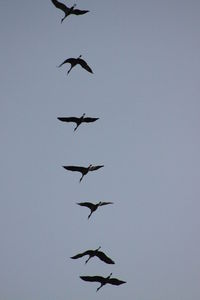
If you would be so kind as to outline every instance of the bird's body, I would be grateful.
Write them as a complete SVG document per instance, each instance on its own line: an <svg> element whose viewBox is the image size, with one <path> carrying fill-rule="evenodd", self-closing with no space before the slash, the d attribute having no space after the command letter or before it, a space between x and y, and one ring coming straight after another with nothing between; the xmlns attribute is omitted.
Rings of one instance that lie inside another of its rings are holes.
<svg viewBox="0 0 200 300"><path fill-rule="evenodd" d="M58 121L59 120L63 122L72 122L76 123L76 128L75 126L74 131L76 131L79 126L83 123L89 123L94 122L100 118L97 118L85 117L85 113L80 117L58 117Z"/></svg>
<svg viewBox="0 0 200 300"><path fill-rule="evenodd" d="M92 69L89 66L86 62L86 61L81 58L83 56L81 55L77 58L69 58L62 62L58 67L60 67L64 64L69 63L71 64L71 66L67 73L68 74L70 73L71 69L77 65L78 64L83 68L88 71L88 72L93 73Z"/></svg>
<svg viewBox="0 0 200 300"><path fill-rule="evenodd" d="M67 170L72 171L76 171L82 173L82 176L79 181L81 182L84 176L90 171L94 171L99 169L100 168L104 167L104 165L95 166L91 165L87 166L89 167L73 166L63 166L63 168L65 168Z"/></svg>
<svg viewBox="0 0 200 300"><path fill-rule="evenodd" d="M80 276L81 279L85 281L94 282L98 282L102 284L97 288L97 290L95 291L97 291L105 285L108 284L116 285L116 286L126 283L125 281L120 280L116 278L110 278L112 274L111 272L110 275L108 277L96 276Z"/></svg>
<svg viewBox="0 0 200 300"><path fill-rule="evenodd" d="M100 202L102 201L99 202L95 204L94 204L90 202L83 202L77 203L78 205L88 207L91 211L89 215L88 214L88 219L91 217L92 213L96 211L98 208L98 207L106 205L113 204L113 202Z"/></svg>
<svg viewBox="0 0 200 300"><path fill-rule="evenodd" d="M76 15L82 15L90 11L88 10L83 10L75 9L76 5L75 3L72 7L68 7L64 4L56 0L51 0L52 2L55 6L57 8L61 10L65 13L65 16L61 19L61 23L63 22L65 18L71 14Z"/></svg>
<svg viewBox="0 0 200 300"><path fill-rule="evenodd" d="M102 247L97 248L99 249L92 250L88 250L82 253L76 255L70 258L75 259L77 259L82 257L86 255L90 256L89 257L85 262L85 264L93 257L97 256L98 258L108 264L114 264L114 261L106 255L101 251L98 250Z"/></svg>

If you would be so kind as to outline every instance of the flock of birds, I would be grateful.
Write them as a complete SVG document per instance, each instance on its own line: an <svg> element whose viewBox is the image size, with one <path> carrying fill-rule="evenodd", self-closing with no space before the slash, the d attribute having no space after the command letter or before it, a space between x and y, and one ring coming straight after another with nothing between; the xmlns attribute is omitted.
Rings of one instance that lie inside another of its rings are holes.
<svg viewBox="0 0 200 300"><path fill-rule="evenodd" d="M111 272L108 277L98 276L79 276L83 281L92 282L97 282L101 284L96 291L97 291L105 285L109 284L117 286L127 282L120 280L116 278L111 278L112 274ZM81 253L75 255L70 258L73 259L78 259L83 257L87 255L89 256L85 263L86 264L91 258L96 256L102 261L107 264L115 264L115 262L103 252L99 250L101 247L96 248L98 249L92 250L87 250ZM88 10L80 10L75 8L76 4L70 7L68 7L64 4L56 0L51 0L55 7L63 11L65 15L61 20L61 24L69 15L81 15L85 14L89 12ZM76 131L79 126L83 123L91 123L96 121L100 118L85 117L85 113L80 117L58 117L58 120L62 122L72 122L76 124L74 131ZM82 175L78 182L82 182L83 177L91 171L95 171L105 166L103 165L94 165L90 164L88 167L76 166L63 166L63 168L69 171L76 172L80 172ZM70 69L67 72L68 75L72 69L77 65L79 65L84 69L90 73L94 73L90 67L85 60L81 59L82 55L77 58L69 58L63 61L58 67L60 67L67 63L71 65ZM94 212L101 206L113 204L113 202L101 202L101 201L95 204L90 202L81 202L76 204L90 209L90 213L88 216L88 220Z"/></svg>

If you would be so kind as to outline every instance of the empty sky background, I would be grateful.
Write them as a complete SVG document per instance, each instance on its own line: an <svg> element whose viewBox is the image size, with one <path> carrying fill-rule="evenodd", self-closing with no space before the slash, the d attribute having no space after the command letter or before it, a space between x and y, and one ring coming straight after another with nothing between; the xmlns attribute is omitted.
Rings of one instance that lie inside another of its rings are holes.
<svg viewBox="0 0 200 300"><path fill-rule="evenodd" d="M1 137L0 158L1 194L0 211L0 300L67 300L90 299L179 300L200 300L200 238L199 234L200 188L200 143L199 139L200 117L199 84L200 66L200 1L122 0L99 1L89 0L75 2L81 9L89 9L90 13L80 17L70 16L61 24L62 12L54 7L50 0L18 1L0 0L0 31L1 35L0 78L1 86L0 133ZM112 267L93 258L85 267L83 259L72 261L69 257L87 249L96 249L99 245L117 263ZM128 282L119 287L107 285L96 294L97 283L87 283L80 280L78 275L97 275L108 276L111 271L118 278ZM92 124L80 126L77 132L73 132L74 125L58 122L57 116L79 116L83 114L101 119ZM87 166L91 163L106 165L101 170L88 174L79 185L80 174L65 171L61 165L80 165ZM56 68L65 58L78 57L81 53L93 70L93 75L77 66L67 77L68 65ZM114 205L101 208L87 221L89 210L78 206L75 202L86 201L96 202L101 201L113 201Z"/></svg>

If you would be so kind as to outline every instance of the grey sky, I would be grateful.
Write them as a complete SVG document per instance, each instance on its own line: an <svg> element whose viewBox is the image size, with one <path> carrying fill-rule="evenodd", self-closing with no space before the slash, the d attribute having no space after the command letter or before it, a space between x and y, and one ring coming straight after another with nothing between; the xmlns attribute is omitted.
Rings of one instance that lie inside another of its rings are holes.
<svg viewBox="0 0 200 300"><path fill-rule="evenodd" d="M1 168L0 235L1 239L0 256L0 300L43 300L86 299L189 300L200 300L199 282L200 278L199 196L200 154L199 132L200 122L199 81L200 59L200 1L155 1L151 0L101 1L86 0L76 2L80 9L89 9L90 13L80 17L70 16L61 24L62 12L56 9L50 1L18 1L0 0L1 66L1 110L0 114L1 150L0 162ZM84 265L84 261L71 261L69 257L81 251L99 246L117 263L113 266L108 266L95 259ZM82 282L78 275L101 275L106 276L110 274L128 282L120 287L106 286L96 294L98 284ZM56 120L58 116L78 116L84 114L101 119L91 125L83 125L74 133L72 124L64 124ZM74 164L86 166L90 164L105 164L104 169L88 174L79 185L79 174L65 171L61 166ZM93 75L76 66L67 77L68 65L56 68L66 57L78 57L81 53L93 70ZM114 201L114 206L102 207L87 221L88 210L74 203L82 201Z"/></svg>

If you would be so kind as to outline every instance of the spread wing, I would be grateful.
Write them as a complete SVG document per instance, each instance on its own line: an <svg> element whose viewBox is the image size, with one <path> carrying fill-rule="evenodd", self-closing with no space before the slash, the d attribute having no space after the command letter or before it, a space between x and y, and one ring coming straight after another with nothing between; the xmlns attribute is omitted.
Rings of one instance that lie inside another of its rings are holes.
<svg viewBox="0 0 200 300"><path fill-rule="evenodd" d="M92 70L89 66L83 59L79 59L78 62L82 67L83 68L89 72L92 73L94 72Z"/></svg>
<svg viewBox="0 0 200 300"><path fill-rule="evenodd" d="M104 253L102 251L98 251L96 254L97 257L101 260L108 264L115 264L115 262Z"/></svg>
<svg viewBox="0 0 200 300"><path fill-rule="evenodd" d="M90 255L92 251L90 250L88 250L84 252L71 257L73 259L77 259L82 257L86 255Z"/></svg>
<svg viewBox="0 0 200 300"><path fill-rule="evenodd" d="M55 6L56 7L61 10L65 12L66 13L68 13L69 9L67 6L60 2L56 0L51 0L52 2Z"/></svg>
<svg viewBox="0 0 200 300"><path fill-rule="evenodd" d="M81 279L85 281L94 282L102 282L106 279L104 277L100 276L80 276Z"/></svg>
<svg viewBox="0 0 200 300"><path fill-rule="evenodd" d="M86 168L85 167L75 166L63 166L63 168L67 169L65 170L73 171L77 171L83 173L81 172L85 172Z"/></svg>
<svg viewBox="0 0 200 300"><path fill-rule="evenodd" d="M82 15L88 12L89 12L89 10L85 10L73 9L71 13L71 14L78 15Z"/></svg>
<svg viewBox="0 0 200 300"><path fill-rule="evenodd" d="M94 206L95 205L89 202L80 202L82 203L77 203L78 205L87 207L92 210Z"/></svg>
<svg viewBox="0 0 200 300"><path fill-rule="evenodd" d="M109 205L109 204L113 204L113 202L101 202L100 206Z"/></svg>
<svg viewBox="0 0 200 300"><path fill-rule="evenodd" d="M108 282L110 284L119 286L117 285L120 285L126 283L125 281L119 280L115 278L110 278Z"/></svg>
<svg viewBox="0 0 200 300"><path fill-rule="evenodd" d="M73 58L69 58L67 59L61 63L58 67L60 67L64 64L67 63L74 64L74 66L77 62L77 59Z"/></svg>
<svg viewBox="0 0 200 300"><path fill-rule="evenodd" d="M77 122L79 119L75 117L58 117L57 119L63 122L73 122L77 123Z"/></svg>
<svg viewBox="0 0 200 300"><path fill-rule="evenodd" d="M90 171L94 171L99 169L105 166L103 165L99 165L101 166L94 166L90 167Z"/></svg>
<svg viewBox="0 0 200 300"><path fill-rule="evenodd" d="M84 119L83 117L83 122L90 123L90 122L94 122L100 118L96 118L86 117Z"/></svg>

